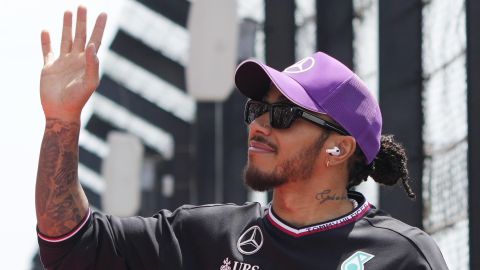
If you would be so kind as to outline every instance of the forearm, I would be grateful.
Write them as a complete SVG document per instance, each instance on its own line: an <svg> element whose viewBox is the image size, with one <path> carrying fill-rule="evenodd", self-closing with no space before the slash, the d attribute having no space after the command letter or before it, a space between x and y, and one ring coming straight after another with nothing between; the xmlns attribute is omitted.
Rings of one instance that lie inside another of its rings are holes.
<svg viewBox="0 0 480 270"><path fill-rule="evenodd" d="M47 118L45 131L41 147L38 167L35 197L37 220L39 229L43 234L54 237L68 233L77 225L81 222L88 209L88 201L78 179L78 142L80 127L80 121L66 121L55 119Z"/></svg>

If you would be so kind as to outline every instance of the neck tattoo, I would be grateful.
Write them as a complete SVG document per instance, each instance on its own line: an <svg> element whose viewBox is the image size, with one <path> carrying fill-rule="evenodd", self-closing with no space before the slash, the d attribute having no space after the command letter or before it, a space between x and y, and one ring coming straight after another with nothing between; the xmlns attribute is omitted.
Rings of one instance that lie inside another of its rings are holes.
<svg viewBox="0 0 480 270"><path fill-rule="evenodd" d="M326 202L327 201L336 201L347 200L349 199L347 195L348 194L343 194L339 195L335 193L332 193L332 190L328 189L326 189L316 194L315 198L319 201L320 204L322 204Z"/></svg>

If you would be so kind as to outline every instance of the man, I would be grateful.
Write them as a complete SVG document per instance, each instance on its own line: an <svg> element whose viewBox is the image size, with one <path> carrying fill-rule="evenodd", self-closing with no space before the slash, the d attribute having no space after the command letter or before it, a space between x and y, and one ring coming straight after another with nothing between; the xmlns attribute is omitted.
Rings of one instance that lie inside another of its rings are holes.
<svg viewBox="0 0 480 270"><path fill-rule="evenodd" d="M91 211L77 176L80 111L99 83L97 51L106 22L106 14L100 14L86 48L86 8L80 7L77 12L76 34L72 41L72 13L65 12L60 57L53 59L48 32L42 32L42 46L45 63L41 78L41 99L46 119L46 127L40 155L36 192L36 200L39 242L42 261L47 269L207 269L236 270L285 269L340 269L344 270L377 269L447 269L441 253L431 238L421 231L395 220L369 204L361 194L348 190L370 176L377 182L390 186L401 180L409 196L414 196L408 184L405 151L391 136L381 136L382 119L378 105L361 80L340 62L323 53L317 53L279 72L253 59L240 64L236 71L235 82L239 90L250 98L245 107L245 120L248 125L248 162L245 169L245 183L256 190L273 190L273 199L269 206L263 207L256 203L248 203L242 206L228 205L184 206L172 212L164 209L151 218L138 217L120 218Z"/></svg>

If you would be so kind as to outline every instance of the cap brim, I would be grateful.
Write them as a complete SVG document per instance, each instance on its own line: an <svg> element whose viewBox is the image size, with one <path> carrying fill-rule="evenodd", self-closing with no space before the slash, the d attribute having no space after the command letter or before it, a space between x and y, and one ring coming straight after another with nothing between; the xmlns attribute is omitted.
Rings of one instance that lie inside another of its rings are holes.
<svg viewBox="0 0 480 270"><path fill-rule="evenodd" d="M269 90L270 88L270 84L273 83L284 96L296 105L315 112L325 114L325 111L321 107L317 105L300 84L286 74L276 70L266 65L255 60L246 60L239 65L235 73L235 84L241 93L250 98L256 100L262 100Z"/></svg>

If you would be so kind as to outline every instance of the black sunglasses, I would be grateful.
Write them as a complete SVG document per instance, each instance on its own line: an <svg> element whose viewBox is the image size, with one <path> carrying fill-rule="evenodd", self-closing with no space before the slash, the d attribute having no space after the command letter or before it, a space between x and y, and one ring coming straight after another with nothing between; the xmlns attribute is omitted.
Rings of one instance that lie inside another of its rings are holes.
<svg viewBox="0 0 480 270"><path fill-rule="evenodd" d="M309 121L319 126L336 132L343 135L349 135L347 131L340 127L336 126L336 125L318 117L311 113L293 104L285 103L283 102L270 104L259 101L249 99L245 104L244 119L245 123L248 125L265 113L269 112L271 128L281 129L285 129L290 127L294 120L298 119L300 117Z"/></svg>

